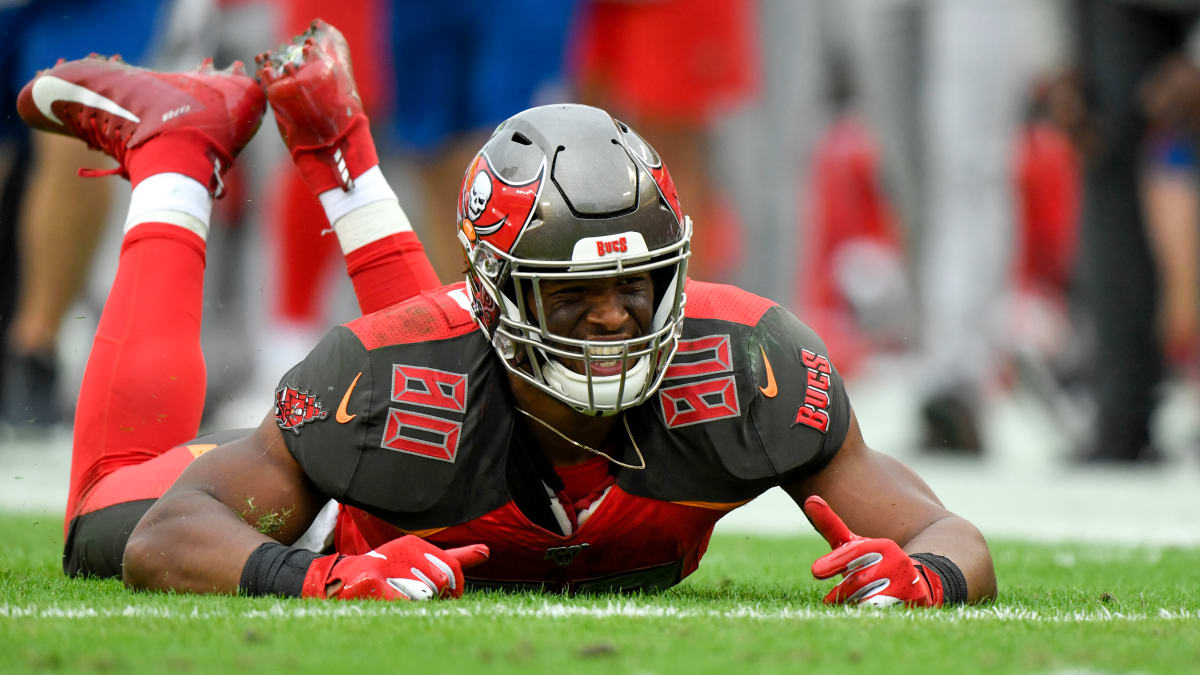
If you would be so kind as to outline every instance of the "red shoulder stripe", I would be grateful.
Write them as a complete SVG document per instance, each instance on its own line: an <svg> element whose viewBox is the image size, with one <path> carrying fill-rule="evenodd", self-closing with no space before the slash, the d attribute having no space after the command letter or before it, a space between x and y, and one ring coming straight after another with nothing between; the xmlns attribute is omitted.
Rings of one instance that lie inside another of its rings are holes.
<svg viewBox="0 0 1200 675"><path fill-rule="evenodd" d="M469 310L469 300L461 282L423 293L405 301L351 321L345 324L362 343L367 350L398 344L405 344L456 337L477 329Z"/></svg>
<svg viewBox="0 0 1200 675"><path fill-rule="evenodd" d="M687 297L685 312L686 318L703 319L717 319L739 323L751 326L756 325L766 311L778 303L729 285L701 282L688 279L685 289Z"/></svg>

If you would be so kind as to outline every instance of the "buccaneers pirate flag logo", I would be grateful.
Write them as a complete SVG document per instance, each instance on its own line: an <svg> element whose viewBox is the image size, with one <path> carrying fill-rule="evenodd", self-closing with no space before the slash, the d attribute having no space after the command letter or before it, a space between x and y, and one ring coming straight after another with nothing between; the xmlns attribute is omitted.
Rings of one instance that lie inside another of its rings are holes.
<svg viewBox="0 0 1200 675"><path fill-rule="evenodd" d="M290 386L284 386L276 391L274 412L277 422L282 429L289 429L295 434L299 435L299 427L310 421L325 419L328 413L323 407L314 394L310 394Z"/></svg>

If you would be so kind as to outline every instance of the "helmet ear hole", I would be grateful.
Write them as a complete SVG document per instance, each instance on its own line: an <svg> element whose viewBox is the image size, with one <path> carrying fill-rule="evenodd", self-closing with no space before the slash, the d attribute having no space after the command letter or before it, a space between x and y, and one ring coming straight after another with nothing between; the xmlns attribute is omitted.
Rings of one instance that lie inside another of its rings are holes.
<svg viewBox="0 0 1200 675"><path fill-rule="evenodd" d="M662 300L666 291L676 274L676 269L673 265L652 270L650 273L654 292L653 306L657 307Z"/></svg>

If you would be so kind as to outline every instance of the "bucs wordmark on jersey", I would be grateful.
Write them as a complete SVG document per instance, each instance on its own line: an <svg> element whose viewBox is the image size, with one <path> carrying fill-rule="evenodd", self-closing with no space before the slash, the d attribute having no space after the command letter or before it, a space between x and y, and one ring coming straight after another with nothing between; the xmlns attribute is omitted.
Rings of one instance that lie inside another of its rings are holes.
<svg viewBox="0 0 1200 675"><path fill-rule="evenodd" d="M417 534L444 548L481 542L491 547L491 559L468 572L474 585L532 586L576 591L657 589L671 586L696 569L717 519L771 487L817 471L829 461L845 439L850 413L843 385L817 336L790 313L766 300L728 286L688 282L685 327L677 355L652 401L626 412L630 433L645 457L645 470L611 468L614 483L580 514L565 518L551 487L558 479L516 425L506 371L474 324L461 283L430 292L334 329L303 362L284 375L277 392L277 419L291 453L317 488L342 504L334 537L339 552L358 555L405 533Z"/></svg>

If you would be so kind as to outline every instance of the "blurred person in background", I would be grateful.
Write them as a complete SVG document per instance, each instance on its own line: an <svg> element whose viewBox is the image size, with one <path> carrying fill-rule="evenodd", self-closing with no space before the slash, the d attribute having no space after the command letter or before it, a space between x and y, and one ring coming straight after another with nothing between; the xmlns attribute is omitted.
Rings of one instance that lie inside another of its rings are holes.
<svg viewBox="0 0 1200 675"><path fill-rule="evenodd" d="M816 138L825 124L824 67L833 3L816 0L726 0L627 2L616 0L592 0L582 5L571 63L580 101L603 107L658 140L658 149L674 168L675 179L701 225L693 242L692 275L699 279L733 282L753 292L774 298L786 307L797 308L796 282L803 266L804 215L807 209L806 176Z"/></svg>
<svg viewBox="0 0 1200 675"><path fill-rule="evenodd" d="M1196 144L1200 126L1200 69L1194 62L1200 51L1195 21L1190 30L1188 51L1168 56L1140 86L1139 95L1149 121L1148 137L1143 152L1140 187L1146 224L1157 272L1160 295L1157 305L1156 328L1168 372L1195 378L1200 364L1200 160Z"/></svg>
<svg viewBox="0 0 1200 675"><path fill-rule="evenodd" d="M574 80L582 102L613 111L614 115L656 140L658 150L673 169L673 176L681 193L689 196L689 209L702 225L693 241L692 277L716 281L734 276L741 261L739 226L725 185L712 173L713 159L709 142L715 123L759 94L759 41L756 3L751 0L656 0L652 2L630 2L618 0L588 0L582 4L573 49ZM761 180L769 167L755 166L752 174ZM771 257L754 255L752 268ZM769 136L759 127L751 132L756 138ZM782 242L775 241L755 253L764 253Z"/></svg>
<svg viewBox="0 0 1200 675"><path fill-rule="evenodd" d="M458 193L463 169L498 123L529 106L564 100L564 54L576 4L574 0L505 0L501 12L493 2L478 0L432 3L421 0L391 0L389 8L387 50L384 60L391 68L392 82L385 92L386 119L381 120L381 145L386 154L401 155L417 164L420 178L417 211L412 220L424 229L419 234L442 282L462 280L464 268L459 245L446 225L456 217L448 207Z"/></svg>
<svg viewBox="0 0 1200 675"><path fill-rule="evenodd" d="M1193 135L1168 133L1150 148L1140 187L1147 226L1157 270L1158 282L1161 289L1156 324L1168 371L1177 371L1194 377L1200 361L1200 195L1198 191L1199 174ZM1187 63L1193 83L1200 94L1200 70Z"/></svg>
<svg viewBox="0 0 1200 675"><path fill-rule="evenodd" d="M1196 207L1194 178L1194 136L1200 122L1200 72L1184 52L1187 38L1200 14L1200 2L1188 0L1080 0L1074 4L1073 27L1077 34L1077 74L1061 81L1054 108L1055 118L1076 140L1084 155L1084 183L1078 271L1080 291L1096 327L1096 362L1092 386L1098 409L1093 435L1077 456L1083 462L1152 462L1162 458L1151 437L1150 424L1164 374L1164 347L1184 360L1194 358L1195 326Z"/></svg>
<svg viewBox="0 0 1200 675"><path fill-rule="evenodd" d="M178 34L168 28L176 14L202 12L207 0L130 0L123 2L90 2L82 0L43 0L36 2L10 2L0 9L0 97L4 112L0 125L0 176L4 176L3 215L0 219L0 263L4 271L0 283L0 412L0 419L22 431L44 429L60 420L57 345L61 321L83 286L105 219L111 201L109 184L80 177L105 174L109 171L77 168L112 166L102 154L63 137L39 133L30 138L16 115L15 104L20 87L40 69L60 58L82 58L92 49L121 54L128 62L141 64L170 53L178 46Z"/></svg>
<svg viewBox="0 0 1200 675"><path fill-rule="evenodd" d="M857 89L843 51L834 53L830 61L829 88L833 119L813 150L807 197L795 293L807 323L823 336L845 377L853 378L869 360L883 352L901 352L915 333L914 299L906 270L904 233L881 185L879 150L859 111Z"/></svg>
<svg viewBox="0 0 1200 675"><path fill-rule="evenodd" d="M741 223L745 262L733 277L739 286L774 299L792 309L804 309L796 292L796 281L802 274L806 254L804 232L813 225L805 220L813 197L806 189L812 157L829 117L826 98L828 59L827 53L843 34L838 2L827 0L797 0L790 2L758 0L756 49L759 70L757 95L714 126L713 145L716 155L713 171L727 187Z"/></svg>
<svg viewBox="0 0 1200 675"><path fill-rule="evenodd" d="M977 416L1006 342L1004 306L1010 284L1016 228L1013 160L1033 75L1053 57L1044 26L1056 4L1019 0L859 0L848 5L851 53L865 118L880 146L884 184L904 226L920 308L921 369L915 382L920 400L921 447L979 454L984 447Z"/></svg>

